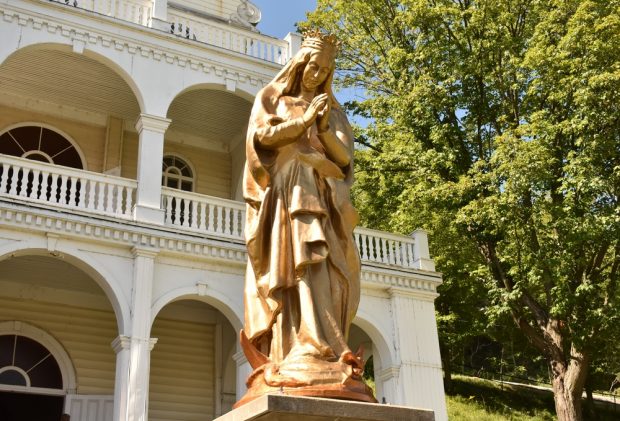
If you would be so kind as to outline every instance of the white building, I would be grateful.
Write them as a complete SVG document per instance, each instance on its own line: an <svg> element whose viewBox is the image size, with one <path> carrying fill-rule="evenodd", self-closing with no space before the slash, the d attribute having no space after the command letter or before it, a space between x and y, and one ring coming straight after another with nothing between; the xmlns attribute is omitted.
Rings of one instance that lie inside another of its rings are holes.
<svg viewBox="0 0 620 421"><path fill-rule="evenodd" d="M235 15L242 0L62 0L0 0L0 419L58 420L63 412L73 420L210 420L225 412L243 394L249 367L236 342L243 318L243 287L246 255L243 234L244 210L240 186L244 158L244 135L253 97L275 75L301 42L296 34L280 40L261 35ZM447 420L433 303L441 278L429 257L426 234L421 230L408 237L359 228L355 235L362 255L362 299L350 341L353 349L362 344L373 357L378 401L434 409L438 420Z"/></svg>

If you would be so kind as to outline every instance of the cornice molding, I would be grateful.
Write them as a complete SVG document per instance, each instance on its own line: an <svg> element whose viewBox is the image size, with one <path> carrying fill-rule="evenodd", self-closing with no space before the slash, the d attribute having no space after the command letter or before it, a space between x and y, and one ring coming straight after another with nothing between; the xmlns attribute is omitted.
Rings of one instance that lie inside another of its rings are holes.
<svg viewBox="0 0 620 421"><path fill-rule="evenodd" d="M13 230L37 232L47 237L76 239L90 242L97 241L109 246L125 247L130 250L159 256L166 255L183 259L201 259L210 262L243 268L247 262L247 255L245 244L241 241L180 232L172 228L138 223L134 221L119 221L107 217L65 212L40 206L34 206L0 198L0 230ZM390 269L362 264L361 278L362 288L387 291L392 297L394 293L415 295L426 300L432 300L437 296L436 287L442 282L439 274L420 271Z"/></svg>

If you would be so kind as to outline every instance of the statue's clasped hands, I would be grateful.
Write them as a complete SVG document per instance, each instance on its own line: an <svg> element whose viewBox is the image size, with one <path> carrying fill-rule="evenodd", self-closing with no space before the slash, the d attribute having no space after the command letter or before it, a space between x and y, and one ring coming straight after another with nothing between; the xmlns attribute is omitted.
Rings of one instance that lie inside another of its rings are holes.
<svg viewBox="0 0 620 421"><path fill-rule="evenodd" d="M303 116L304 123L308 127L317 120L317 127L319 132L327 131L329 127L329 113L331 109L331 104L327 94L323 93L314 97Z"/></svg>

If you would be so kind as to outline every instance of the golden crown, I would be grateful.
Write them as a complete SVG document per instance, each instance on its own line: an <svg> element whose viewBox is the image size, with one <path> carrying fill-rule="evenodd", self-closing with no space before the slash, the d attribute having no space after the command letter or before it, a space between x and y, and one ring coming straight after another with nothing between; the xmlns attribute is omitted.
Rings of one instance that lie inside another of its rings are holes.
<svg viewBox="0 0 620 421"><path fill-rule="evenodd" d="M302 47L308 47L316 49L326 50L330 50L334 55L338 50L340 43L337 39L335 35L331 34L326 34L322 33L319 29L314 29L303 32L303 36Z"/></svg>

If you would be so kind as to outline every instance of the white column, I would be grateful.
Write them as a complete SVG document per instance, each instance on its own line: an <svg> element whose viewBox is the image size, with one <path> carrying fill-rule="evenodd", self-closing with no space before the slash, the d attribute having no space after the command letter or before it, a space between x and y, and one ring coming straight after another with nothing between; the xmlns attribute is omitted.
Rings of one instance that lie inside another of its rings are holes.
<svg viewBox="0 0 620 421"><path fill-rule="evenodd" d="M135 125L139 135L139 145L137 169L137 178L138 184L136 202L134 209L134 219L144 222L163 224L164 220L164 212L161 208L161 185L164 139L164 134L172 120L161 117L142 113L137 120Z"/></svg>
<svg viewBox="0 0 620 421"><path fill-rule="evenodd" d="M167 21L168 0L153 0L153 8L151 20L150 25L152 28L167 32L171 31L170 30L170 25Z"/></svg>
<svg viewBox="0 0 620 421"><path fill-rule="evenodd" d="M402 400L397 395L398 382L400 367L393 367L395 366L382 369L375 373L375 381L377 394L376 398L380 403L395 404Z"/></svg>
<svg viewBox="0 0 620 421"><path fill-rule="evenodd" d="M249 376L252 372L252 369L243 351L239 351L233 355L233 359L236 363L237 367L236 378L236 397L238 401L244 396L247 390L246 382Z"/></svg>
<svg viewBox="0 0 620 421"><path fill-rule="evenodd" d="M398 384L394 404L431 409L435 411L435 420L440 421L447 421L447 415L443 385L442 370L435 316L434 300L438 294L431 292L414 291L399 288L389 288L394 328L394 335L398 366L398 373L386 374L385 380L395 380Z"/></svg>
<svg viewBox="0 0 620 421"><path fill-rule="evenodd" d="M286 61L294 56L301 48L302 40L302 36L297 33L293 33L289 32L284 39L289 45L288 50L288 55L287 59L281 64L285 64Z"/></svg>
<svg viewBox="0 0 620 421"><path fill-rule="evenodd" d="M134 248L132 251L134 255L134 263L132 297L132 305L131 336L129 340L129 363L128 386L127 415L125 419L129 421L146 421L148 417L148 398L150 363L150 352L158 339L150 338L152 291L155 259L157 252L152 249L142 249Z"/></svg>
<svg viewBox="0 0 620 421"><path fill-rule="evenodd" d="M114 396L114 410L113 421L125 421L127 418L127 407L129 379L130 344L130 337L123 335L119 335L111 344L116 354L116 370Z"/></svg>

